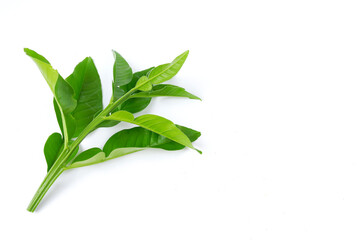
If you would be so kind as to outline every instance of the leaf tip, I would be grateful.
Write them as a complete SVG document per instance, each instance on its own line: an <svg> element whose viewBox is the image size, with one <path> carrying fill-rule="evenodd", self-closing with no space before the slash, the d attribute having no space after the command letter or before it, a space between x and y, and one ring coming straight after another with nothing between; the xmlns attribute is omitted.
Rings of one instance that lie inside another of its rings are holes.
<svg viewBox="0 0 360 240"><path fill-rule="evenodd" d="M118 54L119 56L119 54L116 50L112 49L112 52L115 59Z"/></svg>
<svg viewBox="0 0 360 240"><path fill-rule="evenodd" d="M24 48L24 51L29 57L34 51L28 48Z"/></svg>

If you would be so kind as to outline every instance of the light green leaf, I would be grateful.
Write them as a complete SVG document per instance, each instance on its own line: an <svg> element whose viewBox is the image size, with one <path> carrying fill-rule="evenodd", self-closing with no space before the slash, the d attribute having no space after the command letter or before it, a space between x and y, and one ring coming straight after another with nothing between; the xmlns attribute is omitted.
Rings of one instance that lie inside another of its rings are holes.
<svg viewBox="0 0 360 240"><path fill-rule="evenodd" d="M109 120L123 121L131 123L134 121L134 116L130 112L122 110L121 110L112 114L108 117L105 118Z"/></svg>
<svg viewBox="0 0 360 240"><path fill-rule="evenodd" d="M118 148L112 151L105 159L105 161L117 158L123 156L133 153L143 150L144 150L144 148L128 147L126 148Z"/></svg>
<svg viewBox="0 0 360 240"><path fill-rule="evenodd" d="M151 83L154 84L158 84L169 80L177 74L177 73L181 68L185 61L190 51L186 51L174 59L171 63L161 65L155 68L149 73L148 77Z"/></svg>
<svg viewBox="0 0 360 240"><path fill-rule="evenodd" d="M152 89L152 85L151 82L149 82L147 77L146 76L142 76L137 82L135 88L136 86L138 90L143 91L150 91Z"/></svg>
<svg viewBox="0 0 360 240"><path fill-rule="evenodd" d="M63 140L61 134L57 133L52 133L48 138L44 146L44 153L47 164L47 171L49 171L51 167L52 166L59 155L63 146Z"/></svg>
<svg viewBox="0 0 360 240"><path fill-rule="evenodd" d="M95 65L91 57L87 57L81 62L76 66L73 72L66 80L73 88L75 93L75 98L77 101L77 105L75 109L72 113L74 117L76 125L76 129L74 137L77 137L80 133L94 118L103 108L102 97L101 83L100 78Z"/></svg>
<svg viewBox="0 0 360 240"><path fill-rule="evenodd" d="M81 153L73 160L71 165L65 168L67 169L74 168L91 165L97 163L105 161L105 154L101 149L97 148L91 148Z"/></svg>
<svg viewBox="0 0 360 240"><path fill-rule="evenodd" d="M201 100L200 98L188 92L183 88L174 85L166 84L160 84L154 86L151 91L146 92L142 92L136 93L131 96L131 98L135 98L152 97L161 97L165 96L176 97L186 97L192 99L196 99Z"/></svg>
<svg viewBox="0 0 360 240"><path fill-rule="evenodd" d="M53 69L48 60L44 57L32 50L27 48L24 48L25 53L35 62L43 76L47 82L52 92L55 93L55 87L57 80L59 76L57 70Z"/></svg>
<svg viewBox="0 0 360 240"><path fill-rule="evenodd" d="M58 74L57 70L53 69L48 60L44 57L32 50L25 48L24 50L27 55L30 56L37 65L48 84L55 97L56 104L54 104L55 109L57 116L58 121L60 125L59 119L61 119L61 123L60 127L65 137L65 141L69 141L72 135L68 133L68 128L73 129L72 122L68 123L66 119L70 118L70 114L75 108L77 103L74 97L74 92L71 86Z"/></svg>
<svg viewBox="0 0 360 240"><path fill-rule="evenodd" d="M172 140L178 143L193 149L200 153L202 152L194 148L189 139L183 132L176 127L174 123L167 119L156 115L148 114L140 116L134 119L133 115L126 111L118 111L105 118L109 120L114 120L128 122L142 127Z"/></svg>

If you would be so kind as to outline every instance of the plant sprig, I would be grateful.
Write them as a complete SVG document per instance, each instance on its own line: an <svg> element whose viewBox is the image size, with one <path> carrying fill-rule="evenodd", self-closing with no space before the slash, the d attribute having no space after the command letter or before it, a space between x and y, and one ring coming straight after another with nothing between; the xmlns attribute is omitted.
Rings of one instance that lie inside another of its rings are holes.
<svg viewBox="0 0 360 240"><path fill-rule="evenodd" d="M117 52L113 51L115 59L113 70L112 96L109 104L104 109L102 101L101 81L95 65L91 57L86 58L76 66L72 74L65 79L54 69L46 58L32 50L25 48L25 52L37 65L54 95L54 108L61 133L55 132L48 137L44 147L44 153L47 164L47 173L44 179L27 208L29 212L34 212L45 195L57 178L66 170L95 164L147 149L156 148L167 150L178 150L188 147L202 153L191 144L202 135L198 131L178 125L163 117L151 114L147 114L136 117L132 114L142 111L149 105L152 98L162 96L185 97L192 99L201 99L182 88L174 85L162 83L174 77L181 68L187 58L189 51L182 53L171 62L134 73L124 58ZM90 148L79 153L79 145L89 133L101 127L112 127L120 122L127 122L138 126L133 128L121 130L109 138L102 149L98 148Z"/></svg>

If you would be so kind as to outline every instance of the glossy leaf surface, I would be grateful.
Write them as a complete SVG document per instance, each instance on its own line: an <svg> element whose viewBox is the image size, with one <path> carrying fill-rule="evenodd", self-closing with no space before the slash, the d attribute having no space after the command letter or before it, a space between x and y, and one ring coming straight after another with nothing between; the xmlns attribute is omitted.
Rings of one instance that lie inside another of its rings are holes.
<svg viewBox="0 0 360 240"><path fill-rule="evenodd" d="M99 75L95 65L93 61L89 56L81 62L76 66L73 72L66 80L73 88L75 93L75 98L77 101L77 105L72 114L75 120L76 128L75 132L74 137L78 136L80 132L84 129L103 108L101 83Z"/></svg>
<svg viewBox="0 0 360 240"><path fill-rule="evenodd" d="M140 116L134 119L134 116L130 112L124 111L119 111L107 117L107 119L127 122L135 124L172 140L178 143L198 151L200 154L200 151L194 148L189 139L183 132L176 127L174 123L167 119L156 115L148 114Z"/></svg>
<svg viewBox="0 0 360 240"><path fill-rule="evenodd" d="M111 153L116 149L129 148L143 149L148 148L160 148L166 150L179 150L184 148L185 146L169 139L163 136L141 127L134 127L136 128L126 129L121 131L111 136L104 146L103 150L107 157L114 154ZM196 140L201 135L198 131L178 125L175 126L182 131L190 140L192 142Z"/></svg>
<svg viewBox="0 0 360 240"><path fill-rule="evenodd" d="M104 146L103 151L98 148L92 148L83 152L76 157L73 162L68 168L73 168L91 165L103 162L112 159L143 150L153 148L158 148L166 150L179 150L184 148L184 146L149 130L139 127L134 127L136 128L126 129L121 131L111 136ZM192 142L196 140L201 135L198 131L178 125L176 125Z"/></svg>

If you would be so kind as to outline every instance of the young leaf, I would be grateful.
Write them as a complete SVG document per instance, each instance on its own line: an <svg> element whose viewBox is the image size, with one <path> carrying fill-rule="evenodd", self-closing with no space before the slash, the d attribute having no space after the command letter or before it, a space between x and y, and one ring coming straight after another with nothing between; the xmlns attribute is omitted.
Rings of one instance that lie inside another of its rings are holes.
<svg viewBox="0 0 360 240"><path fill-rule="evenodd" d="M75 93L75 98L77 101L77 105L75 109L72 113L75 120L76 130L74 134L74 137L78 136L85 127L93 120L97 113L101 112L103 108L101 83L100 78L92 58L88 57L81 62L76 66L73 72L66 80L73 88Z"/></svg>
<svg viewBox="0 0 360 240"><path fill-rule="evenodd" d="M148 114L140 116L135 119L133 115L129 112L125 111L119 111L105 118L111 120L122 121L132 123L154 132L159 134L172 140L178 143L193 149L200 153L202 152L194 148L189 139L183 132L176 127L174 123L167 119L156 115Z"/></svg>
<svg viewBox="0 0 360 240"><path fill-rule="evenodd" d="M44 153L47 164L47 171L49 171L51 167L59 155L60 153L60 151L63 146L63 140L61 134L55 132L49 136L44 146Z"/></svg>
<svg viewBox="0 0 360 240"><path fill-rule="evenodd" d="M122 96L123 92L121 88L120 87L129 83L132 79L132 70L129 65L126 61L120 54L113 50L113 53L115 58L115 62L113 68L113 79L114 77L113 86L113 102L117 99Z"/></svg>
<svg viewBox="0 0 360 240"><path fill-rule="evenodd" d="M180 70L186 59L190 51L186 51L174 59L171 63L161 65L155 68L150 72L148 77L152 83L153 84L158 84L169 80L176 75L179 70Z"/></svg>
<svg viewBox="0 0 360 240"><path fill-rule="evenodd" d="M200 98L188 92L183 88L174 85L166 84L160 84L154 86L151 91L145 92L141 92L131 95L131 98L135 98L152 97L161 97L165 96L178 97L186 97L192 99L196 99L201 100Z"/></svg>

